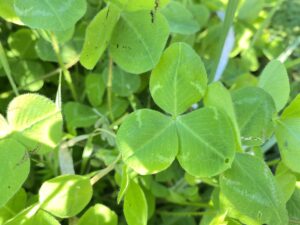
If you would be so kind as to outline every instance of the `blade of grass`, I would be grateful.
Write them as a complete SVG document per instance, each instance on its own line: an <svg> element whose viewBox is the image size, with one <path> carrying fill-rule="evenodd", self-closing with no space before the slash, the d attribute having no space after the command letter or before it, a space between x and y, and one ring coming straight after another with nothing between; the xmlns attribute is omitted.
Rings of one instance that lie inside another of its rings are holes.
<svg viewBox="0 0 300 225"><path fill-rule="evenodd" d="M9 65L4 49L1 42L0 43L0 62L2 65L6 74L6 75L15 94L17 97L19 94L18 89L13 79Z"/></svg>
<svg viewBox="0 0 300 225"><path fill-rule="evenodd" d="M223 22L222 31L218 48L217 57L214 63L211 74L210 75L210 81L214 80L216 74L217 68L219 64L222 54L224 45L226 40L227 35L233 22L235 13L239 2L239 0L229 0L225 15L225 18Z"/></svg>

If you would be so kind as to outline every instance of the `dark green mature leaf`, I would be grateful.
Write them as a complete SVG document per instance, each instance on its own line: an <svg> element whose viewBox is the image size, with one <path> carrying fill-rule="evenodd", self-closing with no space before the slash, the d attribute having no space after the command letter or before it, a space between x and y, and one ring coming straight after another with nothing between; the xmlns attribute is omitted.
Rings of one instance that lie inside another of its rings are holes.
<svg viewBox="0 0 300 225"><path fill-rule="evenodd" d="M119 19L120 15L120 11L113 5L108 7L101 10L95 17L92 21L87 28L85 40L81 54L80 59L81 64L88 69L93 69L106 49L108 45L113 31L115 26Z"/></svg>
<svg viewBox="0 0 300 225"><path fill-rule="evenodd" d="M161 107L165 111L175 116L176 116L184 112L194 103L200 100L204 95L207 85L207 77L205 69L200 57L197 54L191 47L184 43L174 43L166 50L161 58L159 63L152 72L150 80L150 88L151 94L156 104Z"/></svg>
<svg viewBox="0 0 300 225"><path fill-rule="evenodd" d="M112 70L112 89L115 94L120 96L123 97L127 97L131 95L139 89L141 82L140 76L134 74L130 74L122 70L118 67L114 66ZM107 83L108 77L108 70L104 70L104 77L105 83Z"/></svg>
<svg viewBox="0 0 300 225"><path fill-rule="evenodd" d="M223 175L220 176L220 184L221 192L226 200L225 207L229 212L229 215L238 219L244 218L240 214L247 216L260 224L284 225L288 223L287 213L283 197L272 174L272 173L265 163L256 157L247 154L237 153L230 170L225 171Z"/></svg>
<svg viewBox="0 0 300 225"><path fill-rule="evenodd" d="M96 204L95 206L89 208L82 216L79 220L78 223L78 225L117 225L118 223L118 218L115 212L111 210L107 207L104 205L100 204Z"/></svg>
<svg viewBox="0 0 300 225"><path fill-rule="evenodd" d="M177 118L176 123L179 136L179 149L178 160L181 165L189 174L200 177L209 177L217 175L230 167L234 157L236 144L235 141L235 135L233 126L228 116L224 113L213 108L203 108Z"/></svg>
<svg viewBox="0 0 300 225"><path fill-rule="evenodd" d="M127 191L124 198L124 214L128 225L146 225L147 221L148 215L147 216L148 210L147 201L142 189L141 188L138 184L131 180Z"/></svg>
<svg viewBox="0 0 300 225"><path fill-rule="evenodd" d="M76 215L85 208L85 207L89 202L91 200L93 191L89 178L77 175L63 175L54 178L43 183L39 191L39 201L41 205L41 208L58 217L63 218L71 217Z"/></svg>
<svg viewBox="0 0 300 225"><path fill-rule="evenodd" d="M29 173L30 167L30 161L28 156L27 149L23 145L16 141L10 138L0 139L0 156L1 160L0 175L0 207L3 207L17 192L21 187L25 181Z"/></svg>
<svg viewBox="0 0 300 225"><path fill-rule="evenodd" d="M247 87L236 90L232 93L232 97L239 127L240 128L242 143L246 145L253 146L257 146L262 144L269 138L273 131L273 124L272 119L276 112L275 105L273 100L271 96L262 89L255 87Z"/></svg>
<svg viewBox="0 0 300 225"><path fill-rule="evenodd" d="M63 1L59 0L42 0L38 1L34 0L15 0L14 8L16 13L24 24L30 26L31 28L35 28L53 30L66 30L74 25L84 14L86 10L86 0L67 0Z"/></svg>
<svg viewBox="0 0 300 225"><path fill-rule="evenodd" d="M170 31L173 33L188 35L193 34L199 31L200 27L196 20L193 17L192 13L186 8L184 6L181 2L171 1L161 12L166 18L168 22L170 27Z"/></svg>
<svg viewBox="0 0 300 225"><path fill-rule="evenodd" d="M300 172L300 166L299 162L300 158L300 154L299 150L300 140L299 136L300 130L300 95L298 95L283 112L281 118L277 120L277 124L275 132L276 137L279 147L281 156L284 163L292 170L296 172Z"/></svg>
<svg viewBox="0 0 300 225"><path fill-rule="evenodd" d="M90 107L86 105L76 102L69 102L64 105L63 110L64 115L66 120L68 130L73 133L76 133L76 128L87 127L92 126L100 117L100 115L94 110Z"/></svg>
<svg viewBox="0 0 300 225"><path fill-rule="evenodd" d="M33 59L37 58L37 55L34 48L36 41L36 37L33 32L29 29L20 29L10 35L8 41L8 43L13 53L17 56L24 59Z"/></svg>
<svg viewBox="0 0 300 225"><path fill-rule="evenodd" d="M101 74L91 73L86 76L85 83L85 89L87 96L88 99L92 106L96 107L97 106L101 105L103 100L103 96L105 92L106 88L106 86L103 80L103 78Z"/></svg>
<svg viewBox="0 0 300 225"><path fill-rule="evenodd" d="M113 32L111 41L110 50L113 60L123 69L128 72L136 74L142 73L150 70L155 67L158 62L167 41L169 34L169 28L166 19L158 12L156 13L155 18L152 17L147 9L142 11L123 13Z"/></svg>
<svg viewBox="0 0 300 225"><path fill-rule="evenodd" d="M259 78L259 81L258 86L262 88L272 96L276 106L277 111L279 111L284 107L287 102L289 98L290 91L289 78L286 70L284 66L281 62L277 60L272 60L274 61L269 62L263 71Z"/></svg>
<svg viewBox="0 0 300 225"><path fill-rule="evenodd" d="M151 174L159 172L169 167L175 158L178 150L178 145L175 122L172 119L156 111L145 109L136 111L128 116L121 126L117 134L117 141L118 147L126 164L140 174Z"/></svg>

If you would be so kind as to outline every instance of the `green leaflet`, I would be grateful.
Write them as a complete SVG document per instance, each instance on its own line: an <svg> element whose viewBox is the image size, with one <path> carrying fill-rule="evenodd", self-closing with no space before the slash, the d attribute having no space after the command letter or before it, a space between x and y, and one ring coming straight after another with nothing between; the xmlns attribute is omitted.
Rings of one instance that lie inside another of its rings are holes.
<svg viewBox="0 0 300 225"><path fill-rule="evenodd" d="M229 211L229 215L239 219L240 214L247 216L260 224L284 225L288 223L287 213L283 197L270 170L264 162L254 156L238 153L233 162L231 169L225 171L223 175L220 176L220 186L221 192L224 196L227 202L225 202L225 209Z"/></svg>
<svg viewBox="0 0 300 225"><path fill-rule="evenodd" d="M249 146L257 146L263 144L271 135L273 131L273 122L272 120L276 112L275 106L273 100L270 95L260 88L254 87L246 87L237 90L232 93L232 98L236 114L238 124L240 129L241 135L242 143Z"/></svg>
<svg viewBox="0 0 300 225"><path fill-rule="evenodd" d="M86 10L86 0L67 0L63 1L57 0L42 0L38 1L34 0L15 0L14 8L16 13L24 24L34 28L44 29L56 31L57 30L66 30L74 25L84 14Z"/></svg>
<svg viewBox="0 0 300 225"><path fill-rule="evenodd" d="M189 174L200 177L209 177L217 175L230 167L235 155L235 134L230 120L225 114L218 111L214 108L203 108L179 117L176 122L179 138L179 147L178 160L181 165Z"/></svg>
<svg viewBox="0 0 300 225"><path fill-rule="evenodd" d="M156 11L157 10L160 8L164 7L166 5L171 1L169 0L142 0L144 1L138 0L107 0L109 1L117 5L117 6L123 10L128 11L150 10Z"/></svg>
<svg viewBox="0 0 300 225"><path fill-rule="evenodd" d="M77 175L63 175L54 178L43 183L39 191L39 201L41 205L41 208L56 216L60 218L66 218L74 216L84 209L91 199L93 191L89 178Z"/></svg>
<svg viewBox="0 0 300 225"><path fill-rule="evenodd" d="M7 203L5 206L1 207L0 208L0 224L4 224L4 222L10 219L15 215L10 212L20 213L19 212L21 211L26 207L27 195L24 189L22 187Z"/></svg>
<svg viewBox="0 0 300 225"><path fill-rule="evenodd" d="M36 37L33 32L29 29L19 29L19 30L13 33L9 36L8 43L15 56L17 56L23 59L36 59L37 55L34 48L36 43Z"/></svg>
<svg viewBox="0 0 300 225"><path fill-rule="evenodd" d="M91 22L87 28L86 33L85 41L83 47L80 58L80 62L85 68L89 69L93 69L106 49L108 45L111 38L111 35L117 22L118 22L120 16L120 12L114 5L111 6L103 9L99 12Z"/></svg>
<svg viewBox="0 0 300 225"><path fill-rule="evenodd" d="M19 24L23 24L17 16L14 9L14 0L0 0L0 17L1 17L10 22L16 23Z"/></svg>
<svg viewBox="0 0 300 225"><path fill-rule="evenodd" d="M112 37L110 47L110 52L113 59L123 70L135 74L143 73L154 68L158 62L167 41L169 34L169 28L166 19L158 12L156 13L155 18L152 18L148 10L142 10L144 11L130 12L123 12L120 19L115 28Z"/></svg>
<svg viewBox="0 0 300 225"><path fill-rule="evenodd" d="M107 207L104 205L100 204L96 204L95 206L89 208L81 217L78 222L78 225L117 225L118 223L118 218L115 212L111 210Z"/></svg>
<svg viewBox="0 0 300 225"><path fill-rule="evenodd" d="M88 99L92 106L96 107L102 104L103 98L106 88L106 86L101 75L102 74L90 73L92 74L88 74L85 79L85 89L87 96Z"/></svg>
<svg viewBox="0 0 300 225"><path fill-rule="evenodd" d="M248 22L252 22L254 20L258 17L259 13L263 8L265 3L265 0L243 0L242 3L243 3L240 8L238 14L238 18L242 20L244 20Z"/></svg>
<svg viewBox="0 0 300 225"><path fill-rule="evenodd" d="M117 66L113 66L112 71L112 91L119 96L123 97L127 97L138 91L138 90L140 86L141 82L140 76L134 74L130 74L122 70L118 67ZM109 70L107 68L103 73L103 75L105 83L107 83Z"/></svg>
<svg viewBox="0 0 300 225"><path fill-rule="evenodd" d="M161 107L165 111L175 116L176 116L184 112L194 103L200 100L204 95L207 85L207 77L205 69L200 57L197 54L191 47L183 43L174 43L166 50L161 58L159 63L152 72L150 80L150 88L151 94L156 104Z"/></svg>
<svg viewBox="0 0 300 225"><path fill-rule="evenodd" d="M165 8L161 10L161 12L166 18L168 22L170 27L170 31L173 33L186 35L190 35L195 33L200 30L200 26L194 18L192 13L181 3L175 1L171 1Z"/></svg>
<svg viewBox="0 0 300 225"><path fill-rule="evenodd" d="M0 155L1 160L0 175L0 191L1 195L0 198L0 207L3 207L17 192L21 187L25 181L29 173L30 167L30 162L27 150L23 145L14 140L10 139L2 139L0 142L0 150L1 148Z"/></svg>
<svg viewBox="0 0 300 225"><path fill-rule="evenodd" d="M53 150L61 140L62 132L62 116L60 111L56 107L54 103L50 100L45 97L35 94L24 94L13 99L10 103L7 110L7 120L9 125L11 129L11 135L10 137L16 140L26 147L27 150L39 154L44 154Z"/></svg>
<svg viewBox="0 0 300 225"><path fill-rule="evenodd" d="M274 61L269 62L263 71L259 78L258 86L262 88L272 96L276 106L277 111L280 111L286 104L289 98L290 91L289 78L286 70L284 66L281 62L277 60L272 60Z"/></svg>
<svg viewBox="0 0 300 225"><path fill-rule="evenodd" d="M276 121L277 123L275 132L276 138L278 143L281 156L284 163L292 170L296 172L300 172L300 166L299 162L300 158L299 146L300 142L299 136L300 130L300 95L297 96L284 111L280 119Z"/></svg>
<svg viewBox="0 0 300 225"><path fill-rule="evenodd" d="M293 194L287 203L287 207L289 218L290 225L292 225L299 224L300 218L300 213L299 215L300 207L300 183L298 182L297 181L296 188Z"/></svg>
<svg viewBox="0 0 300 225"><path fill-rule="evenodd" d="M100 115L90 107L86 105L77 102L73 102L69 101L71 102L66 103L63 108L63 113L66 119L67 127L70 133L76 133L76 128L88 127L94 124L100 117Z"/></svg>
<svg viewBox="0 0 300 225"><path fill-rule="evenodd" d="M241 149L241 146L240 133L235 113L232 98L229 91L225 88L221 82L215 82L209 85L205 96L204 97L204 102L205 106L211 106L223 111L230 117L232 123L233 123L235 130L237 146L237 149Z"/></svg>
<svg viewBox="0 0 300 225"><path fill-rule="evenodd" d="M119 129L117 136L117 141L118 147L122 154L123 159L126 164L140 174L151 174L159 172L169 167L175 158L178 150L176 127L174 121L170 118L156 111L145 109L136 111L128 116Z"/></svg>
<svg viewBox="0 0 300 225"><path fill-rule="evenodd" d="M276 170L276 175L275 177L279 187L281 190L283 194L285 202L286 202L289 200L293 193L294 192L297 179L295 175L281 162L280 162L277 167Z"/></svg>
<svg viewBox="0 0 300 225"><path fill-rule="evenodd" d="M131 180L128 188L124 198L124 214L128 225L147 225L147 221L148 217L147 213L148 211L147 201L144 193L140 186L138 184Z"/></svg>
<svg viewBox="0 0 300 225"><path fill-rule="evenodd" d="M42 210L36 211L38 210L37 205L32 205L10 220L6 223L4 224L7 225L60 225L60 224L53 216L46 212Z"/></svg>

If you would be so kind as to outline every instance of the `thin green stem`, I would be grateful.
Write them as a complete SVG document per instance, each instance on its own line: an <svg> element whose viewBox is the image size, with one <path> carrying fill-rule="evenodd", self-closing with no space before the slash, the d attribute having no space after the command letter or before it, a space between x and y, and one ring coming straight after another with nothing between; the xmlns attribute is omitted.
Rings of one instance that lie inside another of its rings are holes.
<svg viewBox="0 0 300 225"><path fill-rule="evenodd" d="M177 212L163 211L159 211L158 209L157 213L161 215L174 216L184 217L191 216L203 216L205 212Z"/></svg>
<svg viewBox="0 0 300 225"><path fill-rule="evenodd" d="M14 92L17 97L19 94L18 89L16 85L12 76L8 61L3 47L1 43L0 41L0 61L3 67L7 77Z"/></svg>
<svg viewBox="0 0 300 225"><path fill-rule="evenodd" d="M49 35L51 36L51 40L53 48L57 58L59 64L63 73L65 79L71 91L72 96L76 101L78 100L78 96L74 85L72 79L71 75L69 71L66 67L63 61L62 57L60 53L60 48L57 40L53 32Z"/></svg>
<svg viewBox="0 0 300 225"><path fill-rule="evenodd" d="M93 185L98 182L98 181L109 173L113 170L114 170L117 163L121 158L121 154L120 153L114 162L113 162L105 168L106 169L101 170L93 176L90 180L91 184Z"/></svg>
<svg viewBox="0 0 300 225"><path fill-rule="evenodd" d="M113 71L113 62L111 57L109 57L108 74L107 85L106 83L107 89L107 97L109 112L109 114L111 121L114 121L114 117L112 109L112 87Z"/></svg>
<svg viewBox="0 0 300 225"><path fill-rule="evenodd" d="M281 159L277 158L275 159L274 159L270 161L267 162L268 167L269 166L272 166L278 164L279 163Z"/></svg>

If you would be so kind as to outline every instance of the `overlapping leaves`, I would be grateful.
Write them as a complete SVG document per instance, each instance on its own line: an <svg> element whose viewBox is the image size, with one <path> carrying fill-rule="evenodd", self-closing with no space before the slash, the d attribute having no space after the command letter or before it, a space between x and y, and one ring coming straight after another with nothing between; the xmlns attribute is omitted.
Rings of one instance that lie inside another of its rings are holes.
<svg viewBox="0 0 300 225"><path fill-rule="evenodd" d="M139 110L130 115L122 125L117 135L117 140L119 148L122 153L125 163L136 171L141 174L149 174L156 173L165 169L172 163L177 156L182 167L189 173L196 176L207 177L218 174L230 167L232 161L234 157L235 147L235 132L228 116L221 111L213 107L204 108L185 115L179 115L188 109L192 104L197 102L203 97L207 84L207 79L206 72L199 56L187 45L183 43L175 43L166 50L157 66L153 71L151 75L150 86L150 90L154 100L161 108L167 112L172 114L172 118L158 112L151 110ZM214 158L214 164L209 160Z"/></svg>

